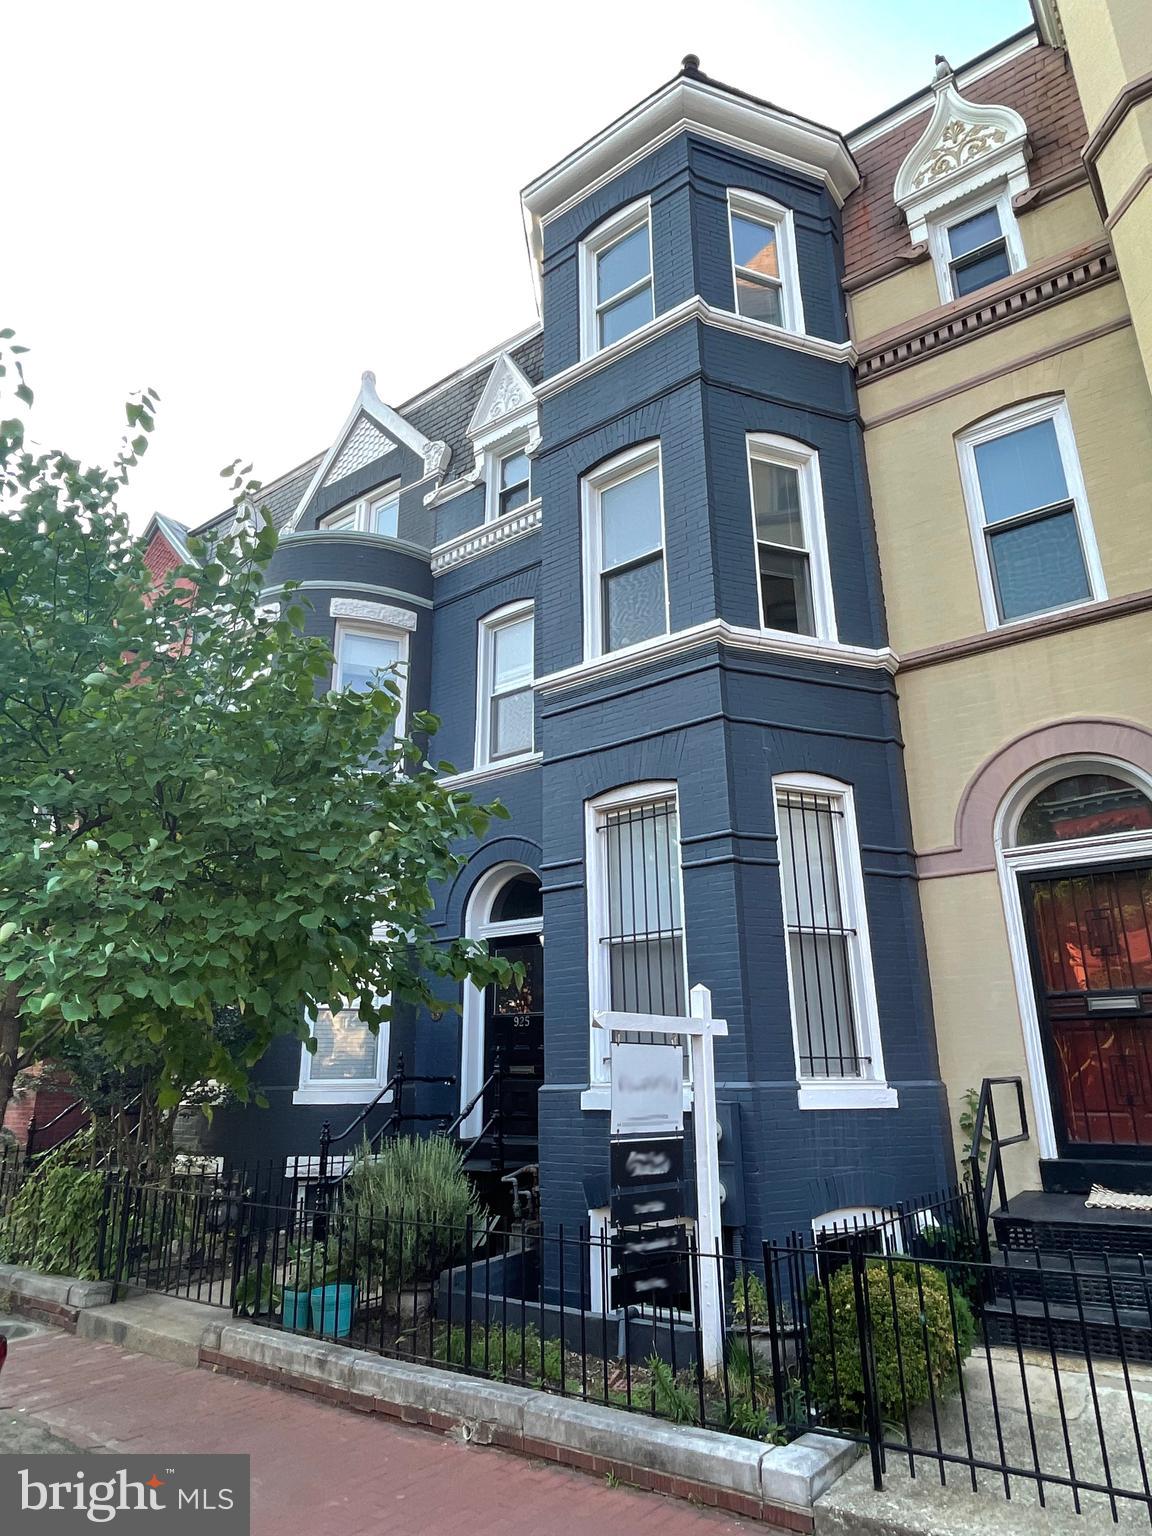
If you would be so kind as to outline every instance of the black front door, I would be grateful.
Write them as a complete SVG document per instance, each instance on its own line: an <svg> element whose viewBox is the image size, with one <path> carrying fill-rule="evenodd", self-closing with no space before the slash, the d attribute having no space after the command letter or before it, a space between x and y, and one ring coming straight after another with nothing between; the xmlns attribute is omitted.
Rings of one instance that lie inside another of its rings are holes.
<svg viewBox="0 0 1152 1536"><path fill-rule="evenodd" d="M499 1111L500 1127L505 1138L514 1138L535 1148L538 1136L538 1094L544 1072L543 951L538 934L520 938L490 941L490 951L524 967L523 982L506 987L490 986L486 994L485 1047L485 1079L492 1074L499 1046L501 1067L500 1083L490 1087L485 1097L484 1116L485 1124ZM490 1134L495 1135L497 1127L494 1123Z"/></svg>

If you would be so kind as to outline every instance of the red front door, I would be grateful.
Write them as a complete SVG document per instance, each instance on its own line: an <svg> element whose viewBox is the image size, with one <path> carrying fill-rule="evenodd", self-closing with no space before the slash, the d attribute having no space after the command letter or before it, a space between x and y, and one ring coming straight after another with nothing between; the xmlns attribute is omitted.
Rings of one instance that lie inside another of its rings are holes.
<svg viewBox="0 0 1152 1536"><path fill-rule="evenodd" d="M1022 894L1029 923L1034 975L1057 1130L1066 1154L1152 1147L1152 864L1139 865L1081 869L1021 877Z"/></svg>

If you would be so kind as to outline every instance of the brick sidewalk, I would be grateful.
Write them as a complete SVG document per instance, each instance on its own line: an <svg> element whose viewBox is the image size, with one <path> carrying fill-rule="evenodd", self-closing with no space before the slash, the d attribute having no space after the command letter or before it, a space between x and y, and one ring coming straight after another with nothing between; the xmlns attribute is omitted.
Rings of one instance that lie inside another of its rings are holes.
<svg viewBox="0 0 1152 1536"><path fill-rule="evenodd" d="M114 1346L52 1332L13 1343L0 1382L0 1408L26 1415L81 1447L131 1453L247 1452L252 1459L252 1536L307 1530L310 1536L458 1536L500 1532L500 1536L604 1536L605 1531L625 1531L630 1536L747 1536L766 1527L645 1493L608 1486L589 1476L490 1449L465 1446L424 1431L388 1424L278 1390L125 1352Z"/></svg>

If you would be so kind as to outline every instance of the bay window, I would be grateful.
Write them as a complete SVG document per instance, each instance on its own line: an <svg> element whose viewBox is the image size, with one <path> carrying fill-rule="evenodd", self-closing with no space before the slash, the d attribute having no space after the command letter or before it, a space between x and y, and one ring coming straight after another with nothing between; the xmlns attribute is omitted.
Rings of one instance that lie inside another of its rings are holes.
<svg viewBox="0 0 1152 1536"><path fill-rule="evenodd" d="M639 329L654 318L653 270L649 203L645 201L621 210L603 223L581 246L581 319L583 355L590 356Z"/></svg>
<svg viewBox="0 0 1152 1536"><path fill-rule="evenodd" d="M583 489L585 616L585 651L587 659L638 644L668 631L660 457L658 445L649 445L620 454L585 479Z"/></svg>

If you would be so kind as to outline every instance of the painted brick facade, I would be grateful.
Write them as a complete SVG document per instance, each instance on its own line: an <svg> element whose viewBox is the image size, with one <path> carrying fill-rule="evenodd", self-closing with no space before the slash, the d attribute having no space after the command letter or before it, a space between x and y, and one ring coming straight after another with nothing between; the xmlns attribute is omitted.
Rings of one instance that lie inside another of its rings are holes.
<svg viewBox="0 0 1152 1536"><path fill-rule="evenodd" d="M541 877L544 909L545 1075L539 1098L539 1157L544 1221L578 1228L601 1199L607 1164L608 1114L588 1098L591 1070L587 802L612 789L656 781L675 785L678 804L688 981L707 985L731 1033L717 1048L718 1098L740 1121L747 1240L783 1235L827 1210L916 1199L952 1174L913 868L896 692L887 662L885 613L846 329L841 212L824 179L790 161L687 130L672 132L544 222L542 249L543 328L509 351L538 392L530 494L541 524L452 564L444 553L484 526L487 495L468 428L495 365L467 368L399 413L417 438L332 485L322 484L332 454L314 462L269 579L305 581L311 632L334 639L333 599L358 598L411 614L410 704L442 718L434 755L452 764L478 799L501 798L511 815L463 851L464 868L438 899L435 922L446 938L464 933L476 882L499 865L520 865ZM899 1107L800 1109L772 780L779 773L821 774L853 791L887 1080ZM670 634L704 632L610 667L585 669L581 482L613 455L645 443L659 445ZM781 436L818 455L838 651L762 641L747 448L751 432ZM642 199L650 200L655 318L684 305L682 316L592 367L580 366L580 245L605 218ZM535 760L496 775L475 772L478 629L487 614L523 600L535 603ZM806 335L797 340L715 322L735 309L727 198L730 188L768 197L793 217ZM313 1154L321 1120L343 1121L355 1111L293 1104L299 1049L285 1041L261 1065L269 1111L219 1112L211 1135L231 1156ZM390 1044L417 1073L460 1075L466 1020L397 1019ZM321 518L398 477L402 486L398 539L320 529ZM462 1091L431 1087L419 1100L426 1113L453 1114ZM445 446L448 467L429 469Z"/></svg>

